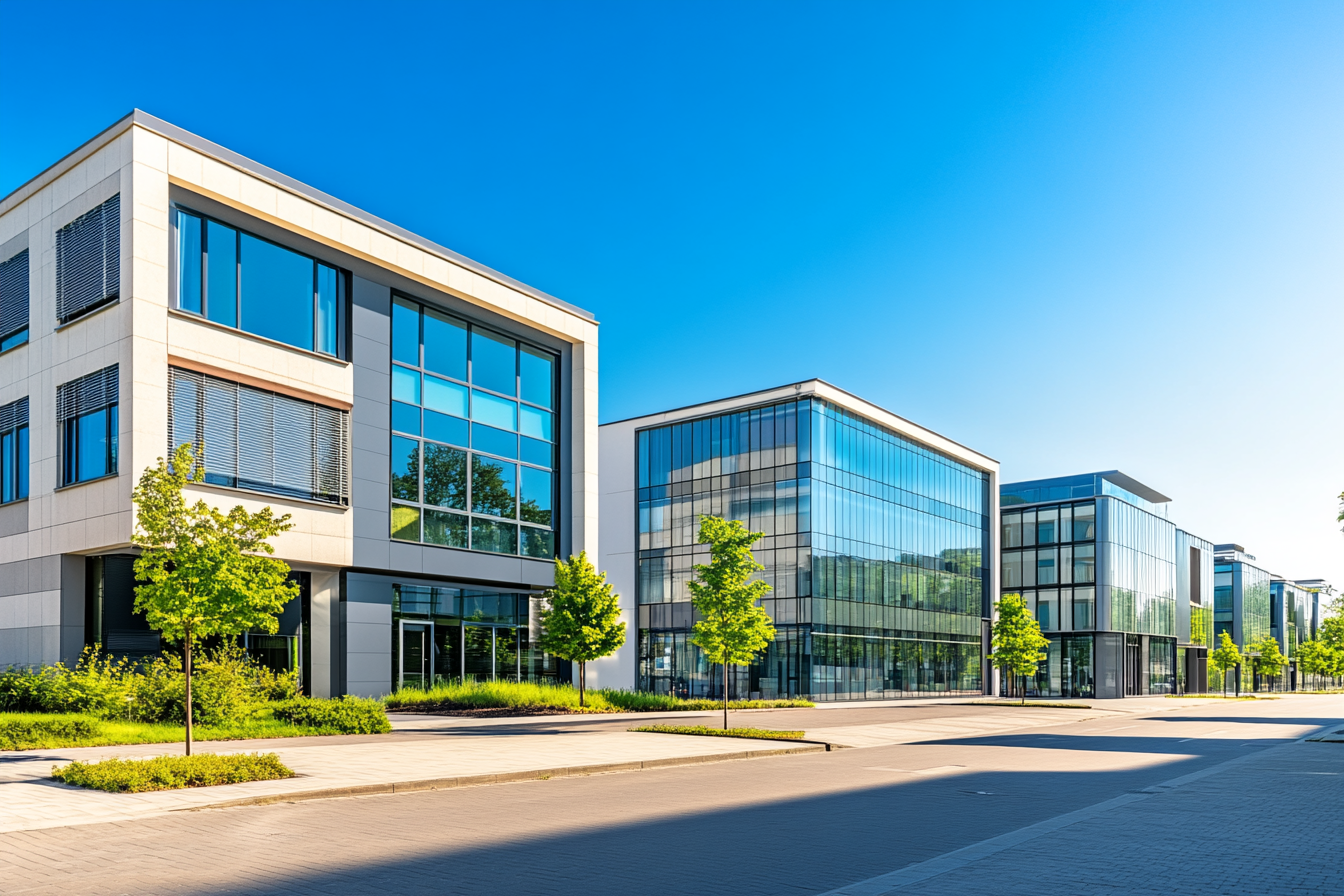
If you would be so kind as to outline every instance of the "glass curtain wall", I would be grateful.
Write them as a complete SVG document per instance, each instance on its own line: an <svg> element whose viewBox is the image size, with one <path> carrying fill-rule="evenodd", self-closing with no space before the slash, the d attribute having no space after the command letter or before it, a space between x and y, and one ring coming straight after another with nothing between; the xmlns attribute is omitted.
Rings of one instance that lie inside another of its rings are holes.
<svg viewBox="0 0 1344 896"><path fill-rule="evenodd" d="M1108 540L1111 630L1171 637L1176 636L1176 528L1170 521L1116 499L1104 499L1100 504L1109 515L1106 532Z"/></svg>
<svg viewBox="0 0 1344 896"><path fill-rule="evenodd" d="M1020 593L1044 632L1093 630L1095 623L1096 543L1096 506L1093 500L1003 511L1001 522L1001 593Z"/></svg>
<svg viewBox="0 0 1344 896"><path fill-rule="evenodd" d="M987 577L987 477L832 404L806 398L638 432L640 663L641 687L661 692L713 697L721 692L721 681L686 640L693 619L686 582L708 553L694 542L700 514L724 516L766 533L754 552L766 568L760 575L773 589L763 604L777 625L777 639L760 661L729 679L732 695L807 696L820 700L880 698L922 693L980 691L980 622Z"/></svg>

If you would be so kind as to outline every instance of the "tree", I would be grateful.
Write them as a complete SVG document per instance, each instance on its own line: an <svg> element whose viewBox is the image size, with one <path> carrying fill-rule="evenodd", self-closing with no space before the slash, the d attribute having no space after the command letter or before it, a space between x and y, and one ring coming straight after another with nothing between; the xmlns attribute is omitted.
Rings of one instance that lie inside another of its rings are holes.
<svg viewBox="0 0 1344 896"><path fill-rule="evenodd" d="M1019 594L1006 594L999 599L997 616L992 629L992 660L1009 672L1022 677L1022 703L1025 704L1025 675L1036 673L1040 662L1047 657L1040 651L1050 643L1041 633L1039 623L1031 615L1024 599Z"/></svg>
<svg viewBox="0 0 1344 896"><path fill-rule="evenodd" d="M1223 630L1220 634L1220 646L1209 654L1209 664L1218 671L1223 695L1225 696L1226 686L1226 673L1240 664L1242 660L1240 650L1227 632Z"/></svg>
<svg viewBox="0 0 1344 896"><path fill-rule="evenodd" d="M548 605L539 612L543 631L538 643L542 649L563 659L579 663L579 684L580 706L585 706L586 663L612 654L626 642L626 623L620 620L619 598L605 580L605 573L598 573L583 551L577 557L571 556L567 563L559 558L555 560L555 586L547 592Z"/></svg>
<svg viewBox="0 0 1344 896"><path fill-rule="evenodd" d="M194 457L191 446L184 443L173 452L171 464L160 457L156 466L145 469L132 495L136 508L135 542L142 552L133 565L139 584L134 608L169 641L180 642L184 648L186 755L191 753L193 713L191 684L193 647L204 637L237 635L256 628L271 634L278 630L277 615L288 601L298 596L298 585L288 581L289 567L284 562L263 555L274 553L268 540L291 527L289 514L277 517L269 506L253 514L238 505L226 514L200 500L188 507L182 494L186 485L204 480L203 465Z"/></svg>
<svg viewBox="0 0 1344 896"><path fill-rule="evenodd" d="M749 663L774 640L775 631L769 614L755 603L772 589L765 581L748 581L754 574L764 568L751 553L751 547L764 533L749 531L742 523L711 516L701 516L698 542L710 545L710 563L694 565L695 577L687 584L698 616L690 642L700 648L711 662L721 664L723 668L724 729L728 729L728 668L730 664Z"/></svg>
<svg viewBox="0 0 1344 896"><path fill-rule="evenodd" d="M1323 676L1332 674L1335 659L1331 656L1329 647L1318 639L1306 640L1298 645L1296 656L1299 671L1302 676Z"/></svg>
<svg viewBox="0 0 1344 896"><path fill-rule="evenodd" d="M1253 649L1259 654L1253 658L1254 672L1262 676L1277 677L1281 672L1282 668L1288 664L1288 660L1282 653L1277 640L1273 635L1265 635L1253 644Z"/></svg>

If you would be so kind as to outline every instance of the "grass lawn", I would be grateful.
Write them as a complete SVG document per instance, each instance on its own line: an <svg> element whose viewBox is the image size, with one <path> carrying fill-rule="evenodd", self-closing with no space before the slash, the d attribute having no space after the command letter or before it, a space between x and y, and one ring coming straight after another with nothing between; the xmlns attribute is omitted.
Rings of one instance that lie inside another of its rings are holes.
<svg viewBox="0 0 1344 896"><path fill-rule="evenodd" d="M108 720L100 720L90 715L0 712L0 750L54 749L72 747L183 742L186 729L181 725ZM292 737L344 733L336 729L296 725L264 715L242 723L224 726L193 725L193 740L210 741Z"/></svg>
<svg viewBox="0 0 1344 896"><path fill-rule="evenodd" d="M675 725L650 725L628 729L633 732L692 735L762 739L787 740L801 740L806 732L799 730L790 731L754 728L716 728L705 726Z"/></svg>
<svg viewBox="0 0 1344 896"><path fill-rule="evenodd" d="M199 754L189 756L165 756L142 760L109 759L94 763L73 762L53 770L52 778L71 785L117 793L133 793L237 783L293 777L295 773L281 763L277 754L252 754L227 755Z"/></svg>
<svg viewBox="0 0 1344 896"><path fill-rule="evenodd" d="M589 712L593 713L712 710L722 708L722 701L678 698L673 696L607 689L586 690L585 707L579 708L579 691L572 685L496 681L492 682L445 682L428 689L401 689L383 700L389 710L450 711L508 708L523 710L550 709L559 712ZM813 707L813 703L805 700L733 701L729 709L782 708Z"/></svg>

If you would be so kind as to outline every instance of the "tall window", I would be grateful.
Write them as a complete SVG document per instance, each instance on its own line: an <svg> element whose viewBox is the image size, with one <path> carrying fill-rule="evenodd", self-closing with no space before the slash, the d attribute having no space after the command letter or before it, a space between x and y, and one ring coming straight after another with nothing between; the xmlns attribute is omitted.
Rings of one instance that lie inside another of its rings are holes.
<svg viewBox="0 0 1344 896"><path fill-rule="evenodd" d="M25 249L0 263L0 353L28 341L29 333L29 251Z"/></svg>
<svg viewBox="0 0 1344 896"><path fill-rule="evenodd" d="M178 258L177 277L177 308L215 322L285 344L333 356L343 356L343 333L348 274L344 271L215 220L179 209L175 213Z"/></svg>
<svg viewBox="0 0 1344 896"><path fill-rule="evenodd" d="M116 301L119 297L120 212L118 195L80 216L56 232L57 315L59 323L64 324L98 308Z"/></svg>
<svg viewBox="0 0 1344 896"><path fill-rule="evenodd" d="M62 486L116 474L118 449L118 365L112 365L59 386L57 396L57 414L61 448L60 465Z"/></svg>
<svg viewBox="0 0 1344 896"><path fill-rule="evenodd" d="M555 554L557 357L553 354L399 298L393 303L391 486L391 534L394 539L549 559Z"/></svg>
<svg viewBox="0 0 1344 896"><path fill-rule="evenodd" d="M182 444L191 444L197 456L203 458L206 483L342 505L349 503L349 414L342 410L246 386L193 371L169 367L169 452Z"/></svg>
<svg viewBox="0 0 1344 896"><path fill-rule="evenodd" d="M28 496L28 466L29 450L28 419L29 415L28 398L24 398L0 407L0 504L23 499Z"/></svg>

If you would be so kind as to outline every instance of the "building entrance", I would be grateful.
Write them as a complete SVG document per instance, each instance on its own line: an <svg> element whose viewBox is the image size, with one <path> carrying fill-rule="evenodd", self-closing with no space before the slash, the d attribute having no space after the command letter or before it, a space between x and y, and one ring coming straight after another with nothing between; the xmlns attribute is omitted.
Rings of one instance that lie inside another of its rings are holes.
<svg viewBox="0 0 1344 896"><path fill-rule="evenodd" d="M400 620L399 647L400 660L398 684L399 688L424 688L432 684L432 664L434 649L434 626L433 622L421 623L404 620Z"/></svg>

